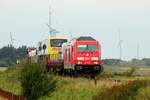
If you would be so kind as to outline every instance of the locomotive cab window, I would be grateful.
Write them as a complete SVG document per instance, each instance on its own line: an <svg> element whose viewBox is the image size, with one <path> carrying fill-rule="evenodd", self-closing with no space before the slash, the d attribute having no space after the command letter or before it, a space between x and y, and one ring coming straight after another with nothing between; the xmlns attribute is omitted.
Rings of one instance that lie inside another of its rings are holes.
<svg viewBox="0 0 150 100"><path fill-rule="evenodd" d="M93 52L97 51L97 46L94 44L81 44L77 46L78 51L81 52L89 52L87 51L92 52Z"/></svg>
<svg viewBox="0 0 150 100"><path fill-rule="evenodd" d="M63 43L66 43L68 41L65 39L53 39L49 41L51 42L50 43L51 47L61 47Z"/></svg>

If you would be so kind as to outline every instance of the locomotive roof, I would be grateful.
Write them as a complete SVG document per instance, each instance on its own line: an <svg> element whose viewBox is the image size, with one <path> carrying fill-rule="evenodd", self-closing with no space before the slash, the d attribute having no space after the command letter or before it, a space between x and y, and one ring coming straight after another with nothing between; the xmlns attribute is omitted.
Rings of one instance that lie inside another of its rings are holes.
<svg viewBox="0 0 150 100"><path fill-rule="evenodd" d="M97 41L95 39L90 36L82 36L76 39L79 41L82 41L80 40L84 41L88 40Z"/></svg>

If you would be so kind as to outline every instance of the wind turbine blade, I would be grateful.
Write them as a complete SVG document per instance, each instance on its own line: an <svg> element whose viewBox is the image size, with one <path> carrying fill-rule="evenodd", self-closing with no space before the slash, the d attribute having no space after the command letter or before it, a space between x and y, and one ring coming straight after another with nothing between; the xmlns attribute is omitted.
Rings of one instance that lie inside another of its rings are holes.
<svg viewBox="0 0 150 100"><path fill-rule="evenodd" d="M44 24L48 27L49 27L49 24L47 23Z"/></svg>

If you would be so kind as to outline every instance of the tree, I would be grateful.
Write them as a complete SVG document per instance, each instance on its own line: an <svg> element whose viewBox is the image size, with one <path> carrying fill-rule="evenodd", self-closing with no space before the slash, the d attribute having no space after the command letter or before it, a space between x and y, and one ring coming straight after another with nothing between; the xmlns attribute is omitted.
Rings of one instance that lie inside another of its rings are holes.
<svg viewBox="0 0 150 100"><path fill-rule="evenodd" d="M5 63L3 62L7 63L4 65L11 66L12 66L16 64L16 60L19 59L25 58L27 55L26 50L27 50L26 46L24 46L17 48L17 49L11 46L6 46L0 49L0 66L1 66Z"/></svg>

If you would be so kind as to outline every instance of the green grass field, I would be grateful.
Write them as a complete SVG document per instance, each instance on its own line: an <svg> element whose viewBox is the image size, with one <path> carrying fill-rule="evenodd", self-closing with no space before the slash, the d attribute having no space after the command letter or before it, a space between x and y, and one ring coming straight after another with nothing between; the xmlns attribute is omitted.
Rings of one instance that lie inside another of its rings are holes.
<svg viewBox="0 0 150 100"><path fill-rule="evenodd" d="M55 92L48 96L44 96L38 99L41 100L92 100L93 96L97 95L98 93L106 88L110 88L114 86L118 86L122 84L126 83L132 80L142 79L146 80L150 80L149 75L150 77L150 68L143 68L145 67L140 68L138 67L133 74L134 75L129 76L119 75L115 73L123 73L128 71L132 68L128 67L120 67L108 66L104 66L104 73L101 75L97 77L97 84L94 83L96 82L92 79L85 78L83 77L79 77L75 78L58 76L56 74L55 78L58 80L57 84L57 88ZM10 68L4 71L0 71L0 88L7 91L11 92L18 95L22 95L21 92L22 90L21 85L18 79L19 75L20 68ZM140 98L144 95L140 91L138 97ZM149 93L149 87L144 87L147 89L146 93ZM143 87L143 89L140 90L144 92L145 92ZM143 100L147 100L149 99L145 99Z"/></svg>

